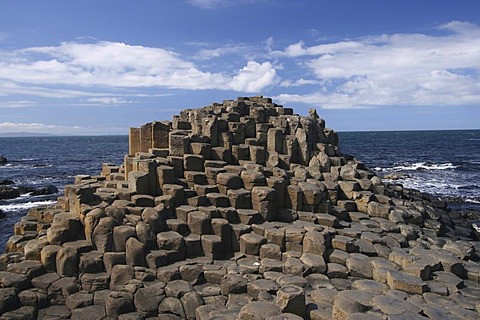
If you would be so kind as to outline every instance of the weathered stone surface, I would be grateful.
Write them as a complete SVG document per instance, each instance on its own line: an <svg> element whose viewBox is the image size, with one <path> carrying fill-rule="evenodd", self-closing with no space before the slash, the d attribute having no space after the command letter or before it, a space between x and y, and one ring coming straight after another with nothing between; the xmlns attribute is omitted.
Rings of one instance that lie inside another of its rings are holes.
<svg viewBox="0 0 480 320"><path fill-rule="evenodd" d="M305 274L316 273L321 273L319 274L325 273L327 269L325 261L323 257L323 256L307 252L302 254L300 258L301 262L306 266Z"/></svg>
<svg viewBox="0 0 480 320"><path fill-rule="evenodd" d="M110 289L115 290L121 289L128 281L134 278L133 266L129 265L125 265L117 264L119 265L114 265L111 271L110 282Z"/></svg>
<svg viewBox="0 0 480 320"><path fill-rule="evenodd" d="M145 245L137 239L133 237L130 237L126 242L126 262L128 265L137 266L145 266Z"/></svg>
<svg viewBox="0 0 480 320"><path fill-rule="evenodd" d="M281 314L281 309L272 303L255 301L247 304L241 308L237 318L240 320L244 320L265 319L268 317L277 315Z"/></svg>
<svg viewBox="0 0 480 320"><path fill-rule="evenodd" d="M232 274L228 274L224 276L223 275L221 282L221 292L223 295L234 294L239 294L247 292L247 279L241 276L241 275Z"/></svg>
<svg viewBox="0 0 480 320"><path fill-rule="evenodd" d="M106 273L100 272L96 272L98 273L83 273L80 279L80 282L82 290L84 290L88 292L95 292L101 290L107 289L109 288L110 276Z"/></svg>
<svg viewBox="0 0 480 320"><path fill-rule="evenodd" d="M126 292L114 291L109 294L109 295L106 301L105 307L107 316L113 318L118 318L122 314L128 313L134 310L134 307L132 294Z"/></svg>
<svg viewBox="0 0 480 320"><path fill-rule="evenodd" d="M245 234L241 236L240 237L240 251L246 254L257 255L259 255L260 249L261 246L266 243L266 239L263 237L257 234L253 233L248 233L250 234Z"/></svg>
<svg viewBox="0 0 480 320"><path fill-rule="evenodd" d="M390 287L394 289L406 292L412 294L422 294L426 291L427 287L426 283L422 279L406 273L400 271L390 270L387 275L387 282Z"/></svg>
<svg viewBox="0 0 480 320"><path fill-rule="evenodd" d="M277 296L275 301L278 307L279 306L283 313L290 313L295 314L301 317L305 317L305 294L304 289L300 287L295 285L287 285L280 288L277 292Z"/></svg>
<svg viewBox="0 0 480 320"><path fill-rule="evenodd" d="M338 293L334 299L332 314L332 318L337 319L349 319L350 315L357 313L363 313L371 309L370 301L373 296L368 293L356 290L352 290L350 291L346 290Z"/></svg>
<svg viewBox="0 0 480 320"><path fill-rule="evenodd" d="M93 319L101 319L105 317L106 315L105 306L92 305L90 306L89 306L77 309L71 310L71 318L72 320Z"/></svg>
<svg viewBox="0 0 480 320"><path fill-rule="evenodd" d="M134 303L136 310L147 313L147 314L152 316L156 314L160 303L165 297L164 285L161 283L160 283L144 288L138 289L134 296Z"/></svg>
<svg viewBox="0 0 480 320"><path fill-rule="evenodd" d="M16 308L18 304L18 297L15 288L0 288L0 314Z"/></svg>
<svg viewBox="0 0 480 320"><path fill-rule="evenodd" d="M76 249L67 247L59 250L56 257L56 267L58 275L68 276L66 277L72 276L76 276L78 272L78 254Z"/></svg>

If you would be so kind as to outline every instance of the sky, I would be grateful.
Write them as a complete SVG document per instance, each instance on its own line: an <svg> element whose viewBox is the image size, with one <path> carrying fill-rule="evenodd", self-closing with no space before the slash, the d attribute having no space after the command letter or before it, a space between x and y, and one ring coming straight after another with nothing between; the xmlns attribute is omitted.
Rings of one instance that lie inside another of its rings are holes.
<svg viewBox="0 0 480 320"><path fill-rule="evenodd" d="M304 0L144 0L130 1L114 0L50 1L0 0L0 132L38 132L69 135L128 134L128 128L157 120L168 120L185 108L195 108L243 96L264 95L302 115L308 115L308 108L316 108L319 115L336 131L480 129L480 0Z"/></svg>

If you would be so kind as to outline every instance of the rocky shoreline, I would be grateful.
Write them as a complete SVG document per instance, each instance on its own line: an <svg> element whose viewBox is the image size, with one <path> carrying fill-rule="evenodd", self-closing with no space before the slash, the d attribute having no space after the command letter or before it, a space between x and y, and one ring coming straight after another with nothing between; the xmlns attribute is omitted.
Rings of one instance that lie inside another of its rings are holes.
<svg viewBox="0 0 480 320"><path fill-rule="evenodd" d="M263 96L228 100L198 109L185 109L171 121L153 122L129 131L129 152L121 166L104 164L99 176L77 176L74 184L65 187L65 193L54 205L33 209L15 225L15 233L6 244L6 252L0 259L0 319L350 319L479 319L480 283L479 245L474 230L460 213L449 211L446 202L396 184L386 184L355 157L339 153L337 134L312 109L305 118Z"/></svg>

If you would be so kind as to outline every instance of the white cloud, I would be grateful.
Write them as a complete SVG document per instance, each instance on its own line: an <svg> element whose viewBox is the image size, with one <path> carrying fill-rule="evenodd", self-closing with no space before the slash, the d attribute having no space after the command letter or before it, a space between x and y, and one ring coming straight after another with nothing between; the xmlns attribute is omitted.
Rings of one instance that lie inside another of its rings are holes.
<svg viewBox="0 0 480 320"><path fill-rule="evenodd" d="M133 46L122 43L110 42L100 42L91 44L67 42L55 47L42 47L28 48L10 53L11 58L0 59L0 78L17 86L21 84L31 84L47 86L64 85L88 88L95 86L111 88L136 88L157 87L194 90L205 89L235 90L242 91L259 91L272 83L264 80L273 78L268 75L275 74L275 70L270 63L258 63L252 60L237 74L215 73L199 70L194 63L182 59L178 53L165 49L140 46ZM254 80L255 84L247 84L239 80L245 77L247 71L249 75L249 79ZM0 93L10 92L4 86L0 86ZM263 67L251 69L257 65Z"/></svg>
<svg viewBox="0 0 480 320"><path fill-rule="evenodd" d="M56 134L78 135L101 134L123 134L127 132L127 128L111 127L105 127L99 128L76 126L66 126L49 124L39 123L31 122L33 123L28 123L2 122L0 125L0 133L18 133L22 132Z"/></svg>
<svg viewBox="0 0 480 320"><path fill-rule="evenodd" d="M286 57L294 57L320 80L322 84L317 91L309 94L282 94L277 97L283 102L303 102L311 104L320 104L327 108L348 108L358 106L411 105L460 105L480 103L480 39L480 27L469 23L454 21L439 27L445 34L433 36L422 34L396 34L365 37L353 40L318 45L309 47L300 42L287 46L282 55ZM292 83L284 80L283 85L287 86Z"/></svg>
<svg viewBox="0 0 480 320"><path fill-rule="evenodd" d="M113 97L100 97L96 98L91 98L87 99L87 102L95 104L115 105L121 105L134 103L134 101L127 100L123 98Z"/></svg>
<svg viewBox="0 0 480 320"><path fill-rule="evenodd" d="M265 62L261 64L254 61L249 61L245 67L239 71L239 74L234 77L230 84L231 89L238 91L256 92L260 91L264 88L277 82L277 76L275 70L270 62Z"/></svg>
<svg viewBox="0 0 480 320"><path fill-rule="evenodd" d="M300 78L302 79L294 80L296 81L289 80L285 80L280 83L280 86L283 87L298 87L306 85L318 85L322 83L322 82L318 80L306 79Z"/></svg>
<svg viewBox="0 0 480 320"><path fill-rule="evenodd" d="M35 101L23 100L15 100L13 101L0 101L0 109L5 108L22 108L34 106L37 104Z"/></svg>
<svg viewBox="0 0 480 320"><path fill-rule="evenodd" d="M244 54L252 49L252 48L246 45L238 44L230 44L211 49L201 49L194 57L199 60L208 60L219 57L227 55L236 54Z"/></svg>

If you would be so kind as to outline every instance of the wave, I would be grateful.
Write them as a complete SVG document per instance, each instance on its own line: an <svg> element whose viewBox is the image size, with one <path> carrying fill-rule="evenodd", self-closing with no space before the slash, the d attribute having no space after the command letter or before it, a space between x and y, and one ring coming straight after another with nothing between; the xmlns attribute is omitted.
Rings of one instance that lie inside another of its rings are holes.
<svg viewBox="0 0 480 320"><path fill-rule="evenodd" d="M25 210L39 206L42 206L54 204L57 201L49 200L44 200L42 201L36 201L24 203L16 203L4 205L0 205L0 210L5 211L3 212Z"/></svg>
<svg viewBox="0 0 480 320"><path fill-rule="evenodd" d="M425 162L419 162L415 163L396 166L392 167L390 170L410 171L423 170L443 170L454 169L458 167L459 167L449 162L447 163L442 163L438 164Z"/></svg>
<svg viewBox="0 0 480 320"><path fill-rule="evenodd" d="M470 203L476 204L480 204L480 199L477 199L467 198L466 197L465 202Z"/></svg>
<svg viewBox="0 0 480 320"><path fill-rule="evenodd" d="M438 164L426 162L418 162L414 163L406 163L403 165L398 165L391 167L374 167L373 170L377 172L382 172L403 171L410 171L433 170L445 170L458 168L459 166L449 162L447 163L442 163Z"/></svg>

